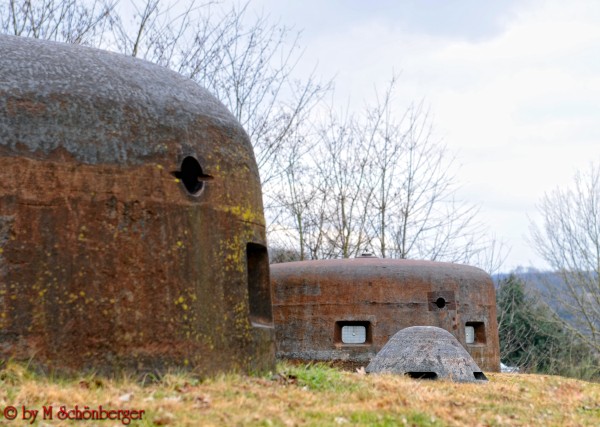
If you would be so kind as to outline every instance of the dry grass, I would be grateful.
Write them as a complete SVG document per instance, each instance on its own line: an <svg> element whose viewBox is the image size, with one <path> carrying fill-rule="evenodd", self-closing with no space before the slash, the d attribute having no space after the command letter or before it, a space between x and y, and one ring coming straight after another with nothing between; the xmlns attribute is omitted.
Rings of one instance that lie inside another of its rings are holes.
<svg viewBox="0 0 600 427"><path fill-rule="evenodd" d="M351 426L356 425L379 426L416 425L422 426L475 425L561 426L600 425L600 384L552 376L504 374L489 374L490 382L483 384L459 384L447 382L412 380L408 378L387 375L377 376L346 372L322 365L298 366L280 364L276 375L261 377L230 375L199 381L185 374L170 374L148 385L126 379L109 380L93 376L68 380L37 376L18 364L9 364L0 375L0 425L26 425L22 418L22 407L40 410L34 425L45 426L77 425L82 426L122 426L120 421L62 421L57 419L58 408L63 405L70 409L79 408L132 409L145 410L142 421L132 421L130 425L143 426ZM18 409L17 419L9 421L1 415L8 404ZM42 406L53 406L53 420L42 420Z"/></svg>

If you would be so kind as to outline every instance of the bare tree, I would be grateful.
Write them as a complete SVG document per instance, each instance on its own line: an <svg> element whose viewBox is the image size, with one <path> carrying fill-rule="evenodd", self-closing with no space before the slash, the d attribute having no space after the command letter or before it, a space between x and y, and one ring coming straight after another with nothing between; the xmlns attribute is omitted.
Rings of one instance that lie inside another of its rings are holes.
<svg viewBox="0 0 600 427"><path fill-rule="evenodd" d="M504 241L497 238L495 234L491 233L485 233L477 240L478 246L473 245L474 249L468 254L468 258L465 261L482 269L492 276L495 274L500 272L510 252L510 249Z"/></svg>
<svg viewBox="0 0 600 427"><path fill-rule="evenodd" d="M75 0L0 0L0 31L5 34L43 39L77 44L98 45L102 43L102 38L111 31L111 17L117 0L92 0L86 2Z"/></svg>
<svg viewBox="0 0 600 427"><path fill-rule="evenodd" d="M477 206L455 201L456 184L451 171L452 161L443 145L432 138L430 120L421 103L398 111L394 96L398 79L395 75L384 92L376 94L376 102L357 113L347 110L340 115L330 106L326 116L317 126L317 134L303 143L312 148L302 154L295 150L292 161L286 166L288 185L279 187L280 214L277 219L278 231L272 234L272 242L283 235L287 236L288 249L295 248L301 259L306 257L306 241L318 242L311 251L311 258L351 257L366 251L384 257L429 259L456 262L474 262L487 269L497 267L501 261L502 247L493 239L487 237L483 226L476 220Z"/></svg>
<svg viewBox="0 0 600 427"><path fill-rule="evenodd" d="M532 244L538 252L558 274L562 280L557 284L550 284L550 291L553 298L561 308L568 327L572 330L585 342L600 353L600 167L592 164L586 173L577 172L572 186L558 189L544 195L538 207L542 220L541 226L531 223Z"/></svg>
<svg viewBox="0 0 600 427"><path fill-rule="evenodd" d="M397 83L397 76L393 75L386 91L381 95L376 91L376 101L374 106L365 108L364 124L359 127L359 132L363 140L369 141L372 148L369 173L367 179L372 192L367 208L369 209L368 220L370 239L369 243L374 252L383 257L393 256L393 240L390 229L394 221L394 213L398 210L400 203L397 190L401 157L405 148L406 140L402 125L406 119L406 114L396 117L393 110L393 97L394 89Z"/></svg>
<svg viewBox="0 0 600 427"><path fill-rule="evenodd" d="M331 107L327 120L319 126L319 149L314 151L314 162L318 174L323 177L319 190L327 205L328 213L325 224L324 234L327 240L327 249L323 255L327 257L338 257L345 258L358 255L364 250L368 249L370 237L367 230L368 208L373 192L373 187L369 185L369 178L373 140L363 138L359 131L356 117L347 111L337 115Z"/></svg>
<svg viewBox="0 0 600 427"><path fill-rule="evenodd" d="M398 111L394 97L398 78L394 75L383 94L377 94L375 107L367 108L361 134L362 140L370 141L371 153L370 184L373 188L369 214L371 242L374 252L383 257L416 258L462 262L474 261L476 255L481 255L488 250L488 239L483 239L483 227L475 220L478 209L475 205L459 202L454 197L457 187L452 171L452 158L443 145L432 137L430 117L422 102Z"/></svg>
<svg viewBox="0 0 600 427"><path fill-rule="evenodd" d="M281 151L278 157L279 167L283 172L282 179L267 186L272 193L271 198L275 201L268 212L275 217L270 218L268 229L271 240L271 244L284 250L286 254L295 253L294 260L317 259L321 253L325 240L323 225L326 217L326 203L319 188L322 188L323 178L316 170L310 162L309 154L315 147L314 139L310 136L311 131L298 122L294 132L290 136L295 135L294 142L287 145L286 149Z"/></svg>
<svg viewBox="0 0 600 427"><path fill-rule="evenodd" d="M475 219L478 208L474 205L457 201L454 196L457 188L454 177L451 172L452 160L444 146L432 139L430 122L428 114L421 105L410 107L407 117L409 126L405 135L405 145L401 155L401 165L396 192L400 202L393 227L395 246L395 256L399 258L416 257L434 260L459 261L467 261L474 250L475 238L481 231Z"/></svg>

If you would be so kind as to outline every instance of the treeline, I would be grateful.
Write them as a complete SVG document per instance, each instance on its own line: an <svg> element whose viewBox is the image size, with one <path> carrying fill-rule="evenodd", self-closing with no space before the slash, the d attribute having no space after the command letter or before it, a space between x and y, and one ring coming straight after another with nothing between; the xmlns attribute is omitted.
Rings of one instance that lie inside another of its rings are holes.
<svg viewBox="0 0 600 427"><path fill-rule="evenodd" d="M540 291L543 287L544 276L555 281L557 277L552 273L544 273L529 272L522 275L515 273L508 275L497 276L497 310L501 359L506 365L519 368L520 372L555 374L596 381L600 380L600 355L567 326L569 319L559 317L546 299ZM555 298L562 298L559 294Z"/></svg>

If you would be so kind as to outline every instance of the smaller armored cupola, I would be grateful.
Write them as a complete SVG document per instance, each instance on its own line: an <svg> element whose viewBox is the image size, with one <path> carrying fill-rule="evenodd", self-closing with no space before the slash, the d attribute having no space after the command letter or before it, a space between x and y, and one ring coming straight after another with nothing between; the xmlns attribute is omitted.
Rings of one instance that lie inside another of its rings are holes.
<svg viewBox="0 0 600 427"><path fill-rule="evenodd" d="M430 326L415 326L403 329L396 333L371 361L365 370L369 373L390 373L406 375L418 379L429 379L433 380L442 379L458 382L472 382L487 381L486 377L474 360L453 335L441 328Z"/></svg>

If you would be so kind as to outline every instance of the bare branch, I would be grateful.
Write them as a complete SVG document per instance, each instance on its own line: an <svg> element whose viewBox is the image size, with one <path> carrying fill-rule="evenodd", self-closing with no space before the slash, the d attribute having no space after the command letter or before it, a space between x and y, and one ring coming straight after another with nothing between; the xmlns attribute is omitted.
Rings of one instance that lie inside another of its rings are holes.
<svg viewBox="0 0 600 427"><path fill-rule="evenodd" d="M531 227L532 245L560 276L561 281L557 283L548 283L548 291L554 295L564 313L565 324L590 346L600 352L600 168L592 164L586 173L577 172L572 186L555 190L544 195L538 207L543 222L541 228L532 222Z"/></svg>

